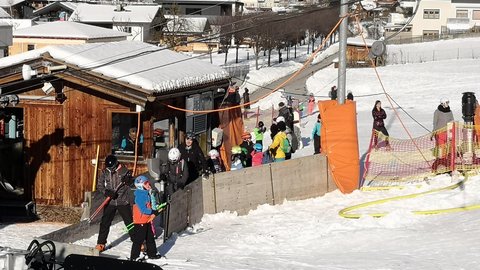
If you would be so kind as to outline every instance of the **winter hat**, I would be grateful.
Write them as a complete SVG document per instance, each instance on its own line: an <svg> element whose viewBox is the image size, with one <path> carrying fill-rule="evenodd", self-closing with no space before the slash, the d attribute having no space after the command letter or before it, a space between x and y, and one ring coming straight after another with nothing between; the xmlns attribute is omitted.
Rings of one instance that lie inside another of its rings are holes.
<svg viewBox="0 0 480 270"><path fill-rule="evenodd" d="M440 100L440 104L445 104L449 103L449 102L448 98L442 97Z"/></svg>
<svg viewBox="0 0 480 270"><path fill-rule="evenodd" d="M278 123L283 122L285 122L285 120L283 116L278 116L276 119L277 124Z"/></svg>
<svg viewBox="0 0 480 270"><path fill-rule="evenodd" d="M284 106L285 106L284 102L280 102L278 105L280 108Z"/></svg>

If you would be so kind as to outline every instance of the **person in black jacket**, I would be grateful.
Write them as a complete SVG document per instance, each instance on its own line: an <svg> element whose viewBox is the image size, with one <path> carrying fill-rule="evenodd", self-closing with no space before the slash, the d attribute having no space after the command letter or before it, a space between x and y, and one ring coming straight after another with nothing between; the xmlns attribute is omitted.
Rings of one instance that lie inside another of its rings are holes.
<svg viewBox="0 0 480 270"><path fill-rule="evenodd" d="M111 224L117 211L119 212L126 226L130 225L133 221L131 201L132 196L130 187L131 183L131 171L128 170L126 166L118 162L117 157L110 155L105 158L105 165L106 167L102 172L97 183L97 190L105 196L105 199L110 196L110 200L108 203L103 209L103 214L101 220L97 242L96 249L100 251L104 251ZM133 239L133 230L129 230L130 239Z"/></svg>
<svg viewBox="0 0 480 270"><path fill-rule="evenodd" d="M189 176L189 172L187 163L181 156L181 154L178 148L170 148L168 155L168 162L165 168L166 181L165 194L167 198L173 194L173 193L179 189L183 189L187 183Z"/></svg>
<svg viewBox="0 0 480 270"><path fill-rule="evenodd" d="M195 135L191 132L187 132L184 143L180 144L178 148L181 154L181 156L187 163L189 174L187 185L195 180L202 174L208 174L205 156L202 150L195 139Z"/></svg>
<svg viewBox="0 0 480 270"><path fill-rule="evenodd" d="M389 134L385 127L384 120L387 116L385 111L384 110L381 106L381 101L377 100L373 109L372 110L372 116L374 120L373 125L373 129L376 131L374 137L374 148L377 149L378 147L377 142L378 144L378 133L383 133L383 135L387 138L385 139L386 145L386 149L389 150L391 149L389 142Z"/></svg>
<svg viewBox="0 0 480 270"><path fill-rule="evenodd" d="M293 129L293 110L285 105L283 102L278 103L279 107L278 117L282 116L284 120L287 127L289 127L292 131ZM278 120L277 122L279 122Z"/></svg>

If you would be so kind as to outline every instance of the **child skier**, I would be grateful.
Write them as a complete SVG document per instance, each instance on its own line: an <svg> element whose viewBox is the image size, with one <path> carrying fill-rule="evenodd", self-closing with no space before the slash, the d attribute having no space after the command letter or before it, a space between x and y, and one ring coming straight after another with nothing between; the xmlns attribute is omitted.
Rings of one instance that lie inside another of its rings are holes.
<svg viewBox="0 0 480 270"><path fill-rule="evenodd" d="M232 171L235 170L243 169L245 166L245 157L240 146L234 146L232 147L231 164L231 169Z"/></svg>
<svg viewBox="0 0 480 270"><path fill-rule="evenodd" d="M263 154L262 149L263 151L263 147L261 144L257 143L254 146L254 152L253 150L250 154L252 157L252 166L257 166L262 165L263 158Z"/></svg>
<svg viewBox="0 0 480 270"><path fill-rule="evenodd" d="M261 121L259 121L257 127L254 128L253 131L255 139L255 143L258 143L262 145L263 147L263 142L264 132L266 131L266 127L265 127L263 122Z"/></svg>
<svg viewBox="0 0 480 270"><path fill-rule="evenodd" d="M210 172L215 173L223 172L226 170L225 169L221 161L220 156L217 150L215 149L211 149L208 154L209 158L207 160L207 166Z"/></svg>
<svg viewBox="0 0 480 270"><path fill-rule="evenodd" d="M134 232L130 257L131 260L139 260L139 256L141 251L141 247L144 241L146 242L146 250L148 259L157 259L161 258L161 255L157 253L156 243L155 242L152 221L155 216L158 215L159 211L152 208L152 198L149 192L152 189L146 176L141 175L136 178L134 182L136 189L134 192L135 202L133 206L133 216Z"/></svg>

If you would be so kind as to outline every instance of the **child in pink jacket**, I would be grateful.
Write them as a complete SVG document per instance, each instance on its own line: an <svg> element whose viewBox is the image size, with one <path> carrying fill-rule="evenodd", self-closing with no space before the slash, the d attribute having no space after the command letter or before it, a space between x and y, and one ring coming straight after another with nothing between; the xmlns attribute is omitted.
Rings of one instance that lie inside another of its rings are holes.
<svg viewBox="0 0 480 270"><path fill-rule="evenodd" d="M257 166L262 165L263 155L263 151L262 153L263 148L262 144L258 143L257 142L254 146L254 151L251 152L252 160L252 166Z"/></svg>

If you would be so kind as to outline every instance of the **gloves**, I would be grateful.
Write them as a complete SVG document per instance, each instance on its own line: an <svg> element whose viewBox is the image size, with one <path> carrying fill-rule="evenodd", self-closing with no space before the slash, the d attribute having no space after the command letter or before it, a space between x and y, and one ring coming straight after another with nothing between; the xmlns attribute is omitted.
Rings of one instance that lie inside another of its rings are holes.
<svg viewBox="0 0 480 270"><path fill-rule="evenodd" d="M114 200L118 197L118 194L114 191L110 189L106 189L105 191L105 195L106 197L110 197L113 201Z"/></svg>
<svg viewBox="0 0 480 270"><path fill-rule="evenodd" d="M152 214L156 216L158 216L160 212L158 211L160 210L152 210Z"/></svg>

